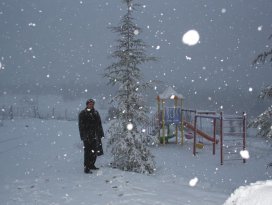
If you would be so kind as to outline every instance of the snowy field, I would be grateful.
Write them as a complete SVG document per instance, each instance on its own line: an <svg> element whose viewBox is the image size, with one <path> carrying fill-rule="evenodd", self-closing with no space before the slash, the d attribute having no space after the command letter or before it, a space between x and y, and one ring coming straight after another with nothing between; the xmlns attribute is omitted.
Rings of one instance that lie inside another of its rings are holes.
<svg viewBox="0 0 272 205"><path fill-rule="evenodd" d="M78 132L77 122L73 121L41 120L37 119L16 119L12 121L4 121L0 129L0 161L1 165L0 172L0 192L1 204L6 205L43 205L71 204L78 205L110 205L133 204L175 205L188 204L194 205L205 204L223 204L237 188L241 187L227 204L236 204L230 201L239 200L243 202L237 204L256 204L252 199L246 203L242 201L247 195L252 196L262 204L272 204L271 194L272 186L271 180L272 174L272 167L266 167L272 158L271 145L263 140L249 135L247 141L250 158L244 165L241 161L230 161L221 166L218 149L215 157L211 154L213 146L206 144L203 149L199 150L197 156L192 156L192 142L188 140L184 145L169 144L156 146L151 148L156 158L157 168L154 175L144 175L117 170L109 167L110 157L109 150L105 147L106 139L103 140L105 152L104 156L99 157L96 164L100 169L90 174L83 174L83 151ZM249 184L258 182L256 188L250 188Z"/></svg>

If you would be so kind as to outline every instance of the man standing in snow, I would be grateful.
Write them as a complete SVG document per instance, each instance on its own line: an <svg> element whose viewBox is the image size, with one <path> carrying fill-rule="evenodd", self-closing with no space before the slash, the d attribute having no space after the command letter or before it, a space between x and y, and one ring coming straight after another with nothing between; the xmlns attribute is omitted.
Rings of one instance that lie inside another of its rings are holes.
<svg viewBox="0 0 272 205"><path fill-rule="evenodd" d="M104 133L102 125L100 116L97 110L94 109L94 106L95 102L93 99L89 99L86 103L86 108L79 113L78 121L80 137L84 144L84 172L87 173L93 173L89 170L95 170L99 169L95 166L96 159L98 155L99 156L103 154L103 152L101 138L104 137Z"/></svg>

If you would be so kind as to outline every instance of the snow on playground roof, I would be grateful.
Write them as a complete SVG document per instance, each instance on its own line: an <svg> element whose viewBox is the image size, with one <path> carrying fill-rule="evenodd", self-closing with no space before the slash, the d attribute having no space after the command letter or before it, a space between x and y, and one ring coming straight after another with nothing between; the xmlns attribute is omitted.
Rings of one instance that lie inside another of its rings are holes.
<svg viewBox="0 0 272 205"><path fill-rule="evenodd" d="M184 99L183 95L182 94L178 94L170 85L163 93L159 95L159 98L162 99L168 99L172 97L173 95L177 97L179 98L177 99Z"/></svg>

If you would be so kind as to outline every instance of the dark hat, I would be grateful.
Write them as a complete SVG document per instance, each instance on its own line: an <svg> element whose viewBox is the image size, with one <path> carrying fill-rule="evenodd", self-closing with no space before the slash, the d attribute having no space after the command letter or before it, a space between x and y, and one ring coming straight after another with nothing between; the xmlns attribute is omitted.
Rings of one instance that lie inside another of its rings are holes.
<svg viewBox="0 0 272 205"><path fill-rule="evenodd" d="M86 105L89 105L87 104L91 102L95 104L95 101L93 99L89 99L86 101Z"/></svg>

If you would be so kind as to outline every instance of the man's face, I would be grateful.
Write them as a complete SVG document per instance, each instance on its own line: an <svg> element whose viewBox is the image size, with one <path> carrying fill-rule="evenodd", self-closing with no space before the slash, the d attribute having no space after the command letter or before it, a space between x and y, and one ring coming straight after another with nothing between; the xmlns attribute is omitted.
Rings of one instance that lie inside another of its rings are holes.
<svg viewBox="0 0 272 205"><path fill-rule="evenodd" d="M93 102L89 102L87 105L88 110L89 109L92 109L94 107L94 103Z"/></svg>

